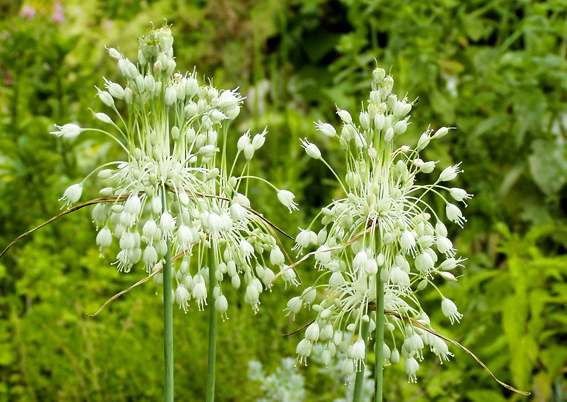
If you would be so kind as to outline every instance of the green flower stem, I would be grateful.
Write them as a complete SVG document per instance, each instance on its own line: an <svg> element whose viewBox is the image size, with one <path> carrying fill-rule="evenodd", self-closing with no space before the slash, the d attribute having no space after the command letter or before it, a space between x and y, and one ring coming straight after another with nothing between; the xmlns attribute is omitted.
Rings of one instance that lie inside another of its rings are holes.
<svg viewBox="0 0 567 402"><path fill-rule="evenodd" d="M361 363L361 369L356 374L354 389L353 398L353 402L362 402L362 396L364 376L366 365L366 360L365 358L362 365ZM363 321L361 327L361 336L365 343L365 345L368 340L369 332L369 321L367 322Z"/></svg>
<svg viewBox="0 0 567 402"><path fill-rule="evenodd" d="M168 238L167 243L167 252L165 258L165 264L163 270L164 307L164 337L165 385L164 398L165 402L174 402L174 370L173 339L173 306L172 283L171 244ZM162 198L163 212L167 211L167 196L165 191L162 191Z"/></svg>
<svg viewBox="0 0 567 402"><path fill-rule="evenodd" d="M384 284L380 279L380 272L376 276L376 318L375 341L375 360L376 358L375 367L375 402L383 402L383 359L384 331Z"/></svg>
<svg viewBox="0 0 567 402"><path fill-rule="evenodd" d="M215 380L216 347L216 345L217 312L214 305L215 301L213 291L217 282L215 274L216 268L214 252L215 251L211 244L209 251L209 287L208 296L209 318L209 334L208 357L208 369L206 393L206 402L214 402Z"/></svg>

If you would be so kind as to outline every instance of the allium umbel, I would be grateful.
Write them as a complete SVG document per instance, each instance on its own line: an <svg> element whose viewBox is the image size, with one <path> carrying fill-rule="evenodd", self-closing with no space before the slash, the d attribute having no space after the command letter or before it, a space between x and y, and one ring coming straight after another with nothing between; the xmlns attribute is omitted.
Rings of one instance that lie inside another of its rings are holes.
<svg viewBox="0 0 567 402"><path fill-rule="evenodd" d="M402 354L410 383L416 381L416 373L426 344L442 362L452 356L443 340L417 327L416 322L431 328L429 319L419 303L418 293L430 283L439 293L442 312L453 323L462 317L454 303L444 297L434 284L448 280L456 280L454 275L443 272L455 268L463 260L454 258L456 251L448 237L442 218L462 226L465 221L461 210L450 201L464 201L472 196L463 190L444 187L443 182L454 180L461 171L459 164L446 168L433 184L416 184L417 179L434 171L436 162L425 162L419 158L419 152L428 146L431 141L446 135L450 129L444 126L435 132L428 130L421 136L415 149L405 146L397 148L395 144L408 127L412 104L392 94L393 80L383 69L376 69L373 74L372 88L366 108L360 114L360 127L354 123L350 113L337 107L337 113L343 125L337 130L328 123L316 122L317 129L330 137L336 136L345 154L347 169L339 183L345 193L343 198L334 201L322 210L320 216L322 227L317 234L311 229L318 226L318 219L298 235L295 249L301 251L310 245L318 247L314 254L315 268L322 272L315 288L324 288L325 299L320 304L308 305L304 295L291 299L287 309L289 314L296 314L302 305L310 307L318 313L316 319L308 328L298 350L298 362L305 362L316 345L328 360L338 350L349 350L342 365L345 376L354 370L361 370L364 357L360 329L370 320L369 328L376 328L377 290L383 288L385 331L384 364L396 364ZM445 217L426 200L436 195L445 206ZM303 145L310 157L319 156L305 139ZM396 328L400 330L402 341L392 333ZM316 336L325 327L325 339Z"/></svg>
<svg viewBox="0 0 567 402"><path fill-rule="evenodd" d="M142 36L136 62L132 62L116 49L109 49L110 56L116 60L125 81L123 85L105 79L105 90L97 89L99 98L114 114L114 120L105 113L95 113L95 118L112 126L112 131L84 128L71 124L65 124L51 134L71 138L89 130L102 132L115 140L127 154L124 161L108 163L94 170L106 185L99 193L109 201L95 205L91 215L99 230L96 241L102 252L115 238L121 249L115 263L120 271L129 272L136 263L142 262L149 274L162 268L168 248L181 257L174 277L175 285L167 284L180 307L186 311L192 298L202 310L207 298L208 269L213 269L218 283L214 289L215 307L225 319L228 305L222 289L226 286L240 287L242 280L246 288L245 300L256 311L259 305L259 295L269 286L275 275L272 269L279 271L284 267L283 255L271 230L262 216L250 209L250 202L244 193L250 176L240 177L235 172L236 167L246 172L254 151L262 146L266 132L256 135L252 141L248 132L238 141L244 145L235 156L245 155L244 166L238 166L227 158L228 125L238 116L243 99L236 90L219 90L211 85L200 84L195 73L178 74L173 53L173 39L169 27L165 26ZM80 182L69 187L62 198L69 206L80 199L83 186ZM291 191L282 190L277 193L282 203L291 210L296 208ZM295 274L291 271L283 275L284 280L295 283ZM160 273L153 277L157 285L163 281ZM117 107L125 108L126 117L122 117ZM270 264L264 252L271 253Z"/></svg>

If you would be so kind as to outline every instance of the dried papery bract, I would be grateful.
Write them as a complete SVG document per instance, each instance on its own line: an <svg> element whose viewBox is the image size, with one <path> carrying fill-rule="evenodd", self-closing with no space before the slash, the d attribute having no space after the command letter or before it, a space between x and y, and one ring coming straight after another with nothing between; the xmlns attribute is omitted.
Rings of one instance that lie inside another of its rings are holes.
<svg viewBox="0 0 567 402"><path fill-rule="evenodd" d="M411 324L417 321L430 329L429 319L419 303L418 292L427 286L433 286L438 290L442 310L452 323L462 317L454 303L443 296L435 284L448 278L441 270L456 266L463 259L454 259L455 253L442 220L446 219L461 225L466 221L460 209L449 201L463 201L472 197L462 189L454 190L445 186L445 182L452 180L461 172L459 164L445 169L433 184L417 184L418 173L431 174L435 169L435 161L425 162L419 158L419 153L433 140L441 137L449 131L447 127L423 133L416 147L396 146L398 139L408 128L412 104L392 93L394 79L379 68L373 72L372 86L366 106L359 114L358 124L348 111L336 108L343 127L336 129L328 123L316 122L317 130L330 137L336 137L344 151L347 170L341 176L333 171L345 193L344 197L326 206L308 229L300 231L295 249L302 250L311 244L319 248L314 255L315 268L323 273L316 284L326 299L310 307L318 313L315 321L307 329L297 349L299 363L306 362L313 348L318 347L327 359L337 356L343 359L343 371L345 375L363 371L365 360L364 346L369 335L375 330L377 384L380 401L382 364L396 364L403 356L409 381L416 382L419 363L424 357L423 351L427 345L443 364L451 355L443 340ZM303 145L308 155L326 163L317 148L305 140ZM308 305L303 294L288 304L289 313L296 314L301 304ZM436 211L426 196L438 196L446 211ZM314 337L316 331L325 329L325 337ZM384 315L385 309L396 314ZM318 234L313 231L321 225ZM397 330L402 336L393 336Z"/></svg>

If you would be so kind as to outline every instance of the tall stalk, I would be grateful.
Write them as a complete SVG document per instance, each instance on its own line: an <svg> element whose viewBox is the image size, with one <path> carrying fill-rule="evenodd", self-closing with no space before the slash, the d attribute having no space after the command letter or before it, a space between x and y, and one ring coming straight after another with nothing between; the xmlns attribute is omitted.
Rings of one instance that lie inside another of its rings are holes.
<svg viewBox="0 0 567 402"><path fill-rule="evenodd" d="M172 283L171 245L169 239L167 239L167 252L165 258L165 264L163 270L164 307L164 363L165 367L164 398L165 402L174 402L174 377L173 332L173 306ZM162 204L163 212L167 212L167 195L164 189L162 196Z"/></svg>
<svg viewBox="0 0 567 402"><path fill-rule="evenodd" d="M375 344L375 402L383 402L383 373L384 329L384 284L380 278L380 272L376 276L376 315Z"/></svg>
<svg viewBox="0 0 567 402"><path fill-rule="evenodd" d="M217 312L215 306L215 300L213 292L217 282L215 274L216 268L214 254L214 249L211 244L209 251L209 287L208 296L209 318L209 333L208 356L208 369L206 393L206 402L214 402L215 380L216 352L216 339L217 317Z"/></svg>
<svg viewBox="0 0 567 402"><path fill-rule="evenodd" d="M360 370L356 374L354 390L353 395L353 402L362 402L362 396L364 377L366 365L366 357L361 365ZM365 343L366 344L368 340L369 332L369 322L363 321L361 327L361 336Z"/></svg>

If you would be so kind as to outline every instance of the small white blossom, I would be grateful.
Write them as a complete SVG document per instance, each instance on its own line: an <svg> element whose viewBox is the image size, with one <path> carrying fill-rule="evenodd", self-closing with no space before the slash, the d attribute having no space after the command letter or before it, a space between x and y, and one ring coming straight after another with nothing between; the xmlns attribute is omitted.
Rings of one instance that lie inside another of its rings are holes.
<svg viewBox="0 0 567 402"><path fill-rule="evenodd" d="M71 123L69 123L62 126L55 126L60 130L51 132L50 133L55 135L59 137L69 138L74 138L78 136L82 131L82 130L78 125Z"/></svg>
<svg viewBox="0 0 567 402"><path fill-rule="evenodd" d="M290 213L294 210L298 210L297 205L293 200L296 196L291 192L287 190L279 190L277 194L277 196L280 202L289 209Z"/></svg>
<svg viewBox="0 0 567 402"><path fill-rule="evenodd" d="M442 181L450 181L454 179L458 174L462 172L460 169L460 162L459 164L445 168L440 175L439 180Z"/></svg>
<svg viewBox="0 0 567 402"><path fill-rule="evenodd" d="M450 319L452 325L455 321L458 322L464 316L458 312L455 303L451 300L447 298L443 298L442 303L441 305L443 314Z"/></svg>
<svg viewBox="0 0 567 402"><path fill-rule="evenodd" d="M78 201L81 197L83 191L83 187L82 183L78 184L74 184L68 187L65 191L63 197L59 200L62 201L66 201L66 205L70 207L70 206Z"/></svg>
<svg viewBox="0 0 567 402"><path fill-rule="evenodd" d="M315 145L316 144L310 143L306 140L301 140L302 145L306 152L311 158L316 159L320 159L321 157L321 153L317 146Z"/></svg>

